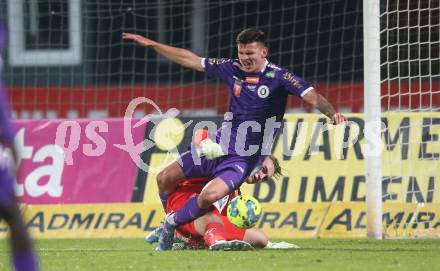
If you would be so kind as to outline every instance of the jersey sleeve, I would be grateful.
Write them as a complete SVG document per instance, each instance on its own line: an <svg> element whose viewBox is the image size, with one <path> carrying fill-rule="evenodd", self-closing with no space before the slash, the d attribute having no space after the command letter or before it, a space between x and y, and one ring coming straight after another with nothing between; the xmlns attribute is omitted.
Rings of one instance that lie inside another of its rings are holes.
<svg viewBox="0 0 440 271"><path fill-rule="evenodd" d="M7 98L3 84L3 76L2 78L4 60L1 54L6 44L7 31L3 24L0 23L0 143L12 144L14 137L12 125L9 119L9 106L7 100Z"/></svg>
<svg viewBox="0 0 440 271"><path fill-rule="evenodd" d="M219 78L226 81L228 77L230 78L232 74L233 64L232 60L231 59L221 58L203 58L202 61L202 65L204 68L208 76L213 77Z"/></svg>
<svg viewBox="0 0 440 271"><path fill-rule="evenodd" d="M288 93L288 94L295 95L301 97L302 97L308 92L314 89L312 85L308 82L296 75L295 75L287 70L283 70L281 74L281 79L280 77L281 84Z"/></svg>

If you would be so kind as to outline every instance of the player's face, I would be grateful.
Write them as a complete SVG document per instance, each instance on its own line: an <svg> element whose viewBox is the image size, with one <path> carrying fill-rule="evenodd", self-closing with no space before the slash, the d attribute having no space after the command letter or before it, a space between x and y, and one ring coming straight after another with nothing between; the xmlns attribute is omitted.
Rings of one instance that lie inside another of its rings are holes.
<svg viewBox="0 0 440 271"><path fill-rule="evenodd" d="M250 184L254 184L264 182L271 178L274 175L275 171L275 167L273 162L268 156L264 161L260 168L254 174L250 176L246 179L246 183Z"/></svg>
<svg viewBox="0 0 440 271"><path fill-rule="evenodd" d="M262 45L261 43L254 42L247 44L238 44L238 57L243 69L247 72L259 72L263 68L268 51L268 48Z"/></svg>

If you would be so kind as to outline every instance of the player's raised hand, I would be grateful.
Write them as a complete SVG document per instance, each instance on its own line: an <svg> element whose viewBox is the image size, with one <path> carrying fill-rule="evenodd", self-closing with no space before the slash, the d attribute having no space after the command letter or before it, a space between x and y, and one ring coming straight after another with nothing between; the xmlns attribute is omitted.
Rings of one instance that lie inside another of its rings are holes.
<svg viewBox="0 0 440 271"><path fill-rule="evenodd" d="M129 33L122 33L122 39L126 40L130 40L134 41L143 46L150 47L157 43L156 42L140 35Z"/></svg>
<svg viewBox="0 0 440 271"><path fill-rule="evenodd" d="M332 116L331 122L335 125L340 124L348 120L347 119L343 114L342 114L338 112L336 113Z"/></svg>

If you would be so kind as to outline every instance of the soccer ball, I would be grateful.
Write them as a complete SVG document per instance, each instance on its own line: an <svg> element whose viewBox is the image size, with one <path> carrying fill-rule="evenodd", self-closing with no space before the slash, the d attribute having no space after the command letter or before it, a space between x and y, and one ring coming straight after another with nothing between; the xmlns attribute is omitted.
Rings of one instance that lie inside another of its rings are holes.
<svg viewBox="0 0 440 271"><path fill-rule="evenodd" d="M231 200L228 206L227 211L227 216L230 222L237 227L246 229L251 228L256 225L261 215L262 211L261 205L258 200L251 196L245 195L239 195Z"/></svg>

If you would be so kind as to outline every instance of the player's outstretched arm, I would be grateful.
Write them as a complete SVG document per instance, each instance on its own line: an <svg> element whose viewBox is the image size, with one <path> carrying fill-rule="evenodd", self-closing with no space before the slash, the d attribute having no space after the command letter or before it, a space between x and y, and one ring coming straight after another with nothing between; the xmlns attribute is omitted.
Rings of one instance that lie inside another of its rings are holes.
<svg viewBox="0 0 440 271"><path fill-rule="evenodd" d="M191 69L199 71L204 71L204 69L201 62L202 58L188 50L171 46L157 42L139 35L130 33L122 33L122 38L125 40L130 40L134 41L140 45L147 47L153 48L157 53L178 64Z"/></svg>
<svg viewBox="0 0 440 271"><path fill-rule="evenodd" d="M312 90L308 92L303 96L303 100L310 104L316 108L323 114L330 118L334 125L335 124L339 124L344 122L348 119L342 114L336 111L332 105L328 102L328 100L321 95L315 90Z"/></svg>

